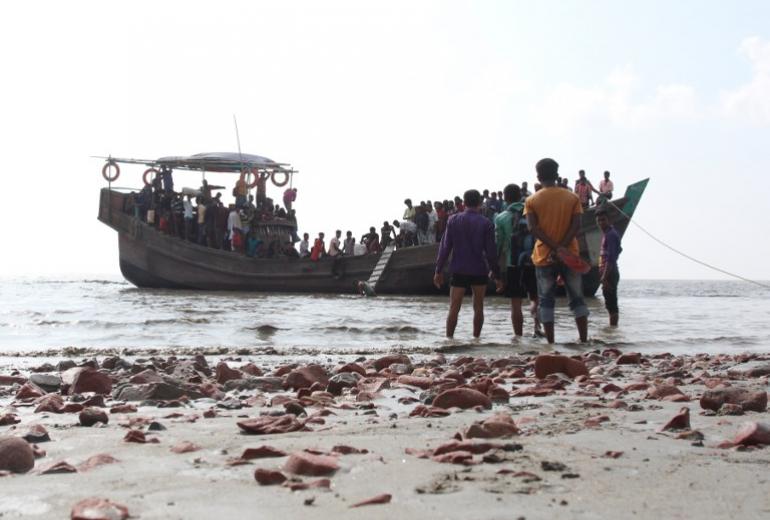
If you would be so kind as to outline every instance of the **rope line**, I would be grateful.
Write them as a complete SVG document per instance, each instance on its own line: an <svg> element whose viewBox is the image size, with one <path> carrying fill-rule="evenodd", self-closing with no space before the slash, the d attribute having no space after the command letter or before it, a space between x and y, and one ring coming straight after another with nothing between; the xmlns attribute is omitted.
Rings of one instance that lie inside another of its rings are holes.
<svg viewBox="0 0 770 520"><path fill-rule="evenodd" d="M611 200L606 201L611 205L644 233L656 242L675 253L687 259L705 267L742 281L756 285L766 289L770 289L770 285L741 276L705 262L691 256L677 249L655 236L634 220Z"/></svg>

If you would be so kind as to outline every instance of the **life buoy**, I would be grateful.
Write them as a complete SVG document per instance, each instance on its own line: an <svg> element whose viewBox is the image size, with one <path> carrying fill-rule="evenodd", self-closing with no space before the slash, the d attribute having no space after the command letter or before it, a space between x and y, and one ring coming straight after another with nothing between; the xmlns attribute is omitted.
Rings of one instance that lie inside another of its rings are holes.
<svg viewBox="0 0 770 520"><path fill-rule="evenodd" d="M103 167L102 172L102 177L109 182L113 182L118 179L120 173L120 169L117 163L112 161L108 161ZM110 168L116 169L114 175L110 176L108 172L109 172Z"/></svg>
<svg viewBox="0 0 770 520"><path fill-rule="evenodd" d="M253 169L244 169L241 173L240 180L246 183L247 188L251 189L256 187L259 181L259 176L257 171ZM248 178L249 174L253 176L254 180L253 182L248 182Z"/></svg>
<svg viewBox="0 0 770 520"><path fill-rule="evenodd" d="M271 179L273 183L276 187L282 187L288 184L290 177L288 172L282 171L274 171L271 175ZM282 182L278 182L276 179L278 174L283 174L284 178Z"/></svg>
<svg viewBox="0 0 770 520"><path fill-rule="evenodd" d="M143 174L143 181L145 185L151 185L153 181L149 180L148 182L148 175L152 173L156 176L160 174L159 170L158 170L154 168L148 168Z"/></svg>

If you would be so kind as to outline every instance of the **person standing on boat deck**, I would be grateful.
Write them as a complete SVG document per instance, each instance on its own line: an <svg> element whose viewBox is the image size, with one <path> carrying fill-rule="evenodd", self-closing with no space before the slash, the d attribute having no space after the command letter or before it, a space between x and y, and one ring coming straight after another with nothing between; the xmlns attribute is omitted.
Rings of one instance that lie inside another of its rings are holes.
<svg viewBox="0 0 770 520"><path fill-rule="evenodd" d="M490 275L494 278L498 292L502 292L503 286L497 256L494 234L494 225L486 218L480 214L481 194L476 190L467 190L464 195L465 211L450 218L439 248L433 282L439 290L444 284L444 268L451 254L449 269L451 274L450 289L450 306L446 322L446 337L453 338L459 313L466 291L470 288L472 292L474 316L473 321L473 336L479 338L484 322L483 303Z"/></svg>
<svg viewBox="0 0 770 520"><path fill-rule="evenodd" d="M436 242L436 232L438 221L438 215L431 201L427 201L425 206L428 217L428 233L427 237L429 245Z"/></svg>
<svg viewBox="0 0 770 520"><path fill-rule="evenodd" d="M172 194L171 211L172 235L182 238L185 238L184 217L184 196L180 194Z"/></svg>
<svg viewBox="0 0 770 520"><path fill-rule="evenodd" d="M584 170L579 170L579 177L576 181L574 191L577 194L583 208L586 209L593 203L593 192L596 191L590 182L587 178Z"/></svg>
<svg viewBox="0 0 770 520"><path fill-rule="evenodd" d="M448 215L445 209L444 203L440 202L435 202L435 210L436 220L434 241L440 241L443 236L444 231L447 223Z"/></svg>
<svg viewBox="0 0 770 520"><path fill-rule="evenodd" d="M412 221L414 220L416 214L416 210L412 205L411 199L406 198L404 203L407 207L404 212L403 216L403 220Z"/></svg>
<svg viewBox="0 0 770 520"><path fill-rule="evenodd" d="M523 215L524 203L521 202L521 189L515 184L509 184L503 190L505 207L495 218L495 235L501 272L505 268L505 294L511 301L511 320L515 336L523 336L523 323L522 300L528 296L531 303L530 311L535 323L534 332L538 336L539 328L539 321L536 314L538 300L535 270L530 258L532 250L532 238L528 231L526 219Z"/></svg>
<svg viewBox="0 0 770 520"><path fill-rule="evenodd" d="M216 205L215 208L215 246L218 250L224 248L229 250L229 244L225 244L225 241L227 233L227 223L229 215L229 209L225 207L221 200L221 193L217 193L214 200Z"/></svg>
<svg viewBox="0 0 770 520"><path fill-rule="evenodd" d="M554 343L554 316L556 281L557 276L561 275L564 280L570 308L573 312L581 343L587 341L587 319L589 311L583 299L582 278L580 274L570 269L558 260L558 255L567 254L580 255L576 236L580 227L580 216L583 211L577 195L556 186L558 175L558 163L552 159L547 158L539 161L536 165L537 176L543 188L526 200L524 213L533 236L537 239L532 255L532 260L535 265L538 291L540 320L543 324L548 342Z"/></svg>
<svg viewBox="0 0 770 520"><path fill-rule="evenodd" d="M233 191L233 195L235 198L235 207L238 209L242 208L245 204L247 199L248 192L248 188L246 183L243 178L239 178L236 182Z"/></svg>
<svg viewBox="0 0 770 520"><path fill-rule="evenodd" d="M416 208L416 214L414 220L417 230L417 245L424 245L429 243L429 237L428 239L430 220L426 209L422 204Z"/></svg>
<svg viewBox="0 0 770 520"><path fill-rule="evenodd" d="M335 257L340 256L342 252L340 248L341 243L340 239L341 235L341 230L335 230L335 236L330 240L330 244L328 254L331 257Z"/></svg>
<svg viewBox="0 0 770 520"><path fill-rule="evenodd" d="M267 201L266 186L267 178L270 176L264 172L260 172L256 180L257 196L257 207L261 209L264 207ZM272 208L270 211L272 212Z"/></svg>
<svg viewBox="0 0 770 520"><path fill-rule="evenodd" d="M170 195L173 191L174 186L173 177L173 170L166 166L161 166L161 170L160 175L162 182L163 190L166 195Z"/></svg>
<svg viewBox="0 0 770 520"><path fill-rule="evenodd" d="M361 237L360 243L365 245L366 247L367 254L377 253L380 251L380 247L379 236L376 232L376 228L372 226L369 229L369 233L365 234Z"/></svg>
<svg viewBox="0 0 770 520"><path fill-rule="evenodd" d="M305 232L299 246L299 254L300 258L305 258L310 256L309 243L309 234Z"/></svg>
<svg viewBox="0 0 770 520"><path fill-rule="evenodd" d="M597 204L601 203L599 199L606 200L611 200L613 196L614 186L613 182L610 179L610 171L604 171L604 178L599 184L599 191L600 195L597 200Z"/></svg>
<svg viewBox="0 0 770 520"><path fill-rule="evenodd" d="M344 241L343 250L343 256L355 256L355 239L352 235L351 231L346 231L346 237Z"/></svg>
<svg viewBox="0 0 770 520"><path fill-rule="evenodd" d="M162 187L162 179L160 174L155 174L151 182L152 187L153 191L153 209L157 211L159 210L161 205Z"/></svg>
<svg viewBox="0 0 770 520"><path fill-rule="evenodd" d="M390 244L395 238L395 232L393 227L385 220L381 229L381 234L380 243L383 250L390 245Z"/></svg>
<svg viewBox="0 0 770 520"><path fill-rule="evenodd" d="M527 181L523 181L521 184L521 189L520 187L521 193L521 200L524 200L531 195L531 194L528 189L528 185Z"/></svg>
<svg viewBox="0 0 770 520"><path fill-rule="evenodd" d="M283 198L284 205L287 211L289 211L292 209L293 203L296 199L297 189L295 188L288 188L284 191Z"/></svg>
<svg viewBox="0 0 770 520"><path fill-rule="evenodd" d="M610 224L607 211L603 209L598 209L595 214L597 226L601 229L603 234L601 243L599 272L601 285L606 308L609 315L609 324L617 327L619 320L619 314L617 290L619 281L618 258L622 251L621 242L621 237L614 227Z"/></svg>
<svg viewBox="0 0 770 520"><path fill-rule="evenodd" d="M139 193L138 202L140 213L140 218L142 222L147 222L147 214L148 210L152 208L152 185L145 185Z"/></svg>
<svg viewBox="0 0 770 520"><path fill-rule="evenodd" d="M402 247L408 247L412 246L417 245L417 226L413 221L409 220L405 220L398 224L395 220L393 225L398 225L403 235L402 240Z"/></svg>
<svg viewBox="0 0 770 520"><path fill-rule="evenodd" d="M325 245L324 240L324 234L322 231L315 240L313 247L310 254L310 260L317 261L326 255Z"/></svg>
<svg viewBox="0 0 770 520"><path fill-rule="evenodd" d="M202 196L197 197L197 227L196 236L198 245L206 246L206 231L205 227L207 207Z"/></svg>
<svg viewBox="0 0 770 520"><path fill-rule="evenodd" d="M233 251L237 251L241 250L242 241L240 233L241 234L243 226L238 209L235 205L231 205L227 221L227 237L231 247L229 248Z"/></svg>
<svg viewBox="0 0 770 520"><path fill-rule="evenodd" d="M184 234L184 239L190 241L192 236L194 213L193 215L192 195L188 194L183 201Z"/></svg>

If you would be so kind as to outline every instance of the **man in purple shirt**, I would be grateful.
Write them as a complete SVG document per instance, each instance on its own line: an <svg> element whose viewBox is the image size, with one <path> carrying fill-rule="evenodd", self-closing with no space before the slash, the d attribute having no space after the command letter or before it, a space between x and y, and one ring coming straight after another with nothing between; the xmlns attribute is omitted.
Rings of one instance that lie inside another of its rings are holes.
<svg viewBox="0 0 770 520"><path fill-rule="evenodd" d="M489 277L494 277L498 293L502 291L503 285L497 260L497 252L494 237L494 225L480 213L481 205L481 194L476 190L467 190L464 195L465 211L449 217L446 230L442 238L437 259L433 285L440 289L444 283L444 268L451 252L452 259L448 268L451 274L450 289L450 307L446 322L446 337L453 338L459 313L466 291L470 288L472 292L474 314L473 325L473 336L479 338L484 321L483 304Z"/></svg>
<svg viewBox="0 0 770 520"><path fill-rule="evenodd" d="M603 234L600 251L600 263L599 270L601 286L606 308L609 314L609 322L611 326L618 326L619 312L617 296L617 289L619 281L619 272L617 264L618 258L622 251L620 235L610 223L606 209L600 209L595 212L596 221Z"/></svg>

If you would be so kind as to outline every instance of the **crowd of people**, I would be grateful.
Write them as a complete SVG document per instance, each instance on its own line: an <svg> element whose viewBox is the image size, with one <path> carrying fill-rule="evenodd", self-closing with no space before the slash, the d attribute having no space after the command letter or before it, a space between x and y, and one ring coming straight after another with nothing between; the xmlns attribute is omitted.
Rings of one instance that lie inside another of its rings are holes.
<svg viewBox="0 0 770 520"><path fill-rule="evenodd" d="M211 185L204 179L198 190L174 191L173 170L164 166L141 191L129 193L126 203L126 211L162 232L207 247L238 252L251 257L267 258L278 257L299 257L294 245L299 239L296 235L296 214L293 204L297 196L297 188L287 188L283 194L283 207L266 195L266 175L258 176L256 183L256 197L250 193L245 180L240 177L232 191L235 203L226 205L222 199L223 186ZM276 224L271 227L263 224Z"/></svg>
<svg viewBox="0 0 770 520"><path fill-rule="evenodd" d="M360 247L356 247L356 240L351 231L347 231L343 240L341 230L337 230L326 250L325 233L320 233L311 244L309 235L305 233L299 247L299 257L316 260L325 256L351 256L355 254L374 254L379 253L391 244L398 248L440 243L450 217L465 210L465 205L461 197L456 196L452 199L432 202L431 200L421 201L415 205L410 198L403 201L406 207L400 220L384 221L378 235L376 227L370 227L368 232L361 237L359 243ZM584 170L580 170L575 183L574 192L578 197L584 209L594 204L599 205L612 198L614 187L609 171L605 171L597 190L587 178ZM492 221L506 208L502 191L495 191L486 189L482 191L481 214ZM525 180L520 186L522 200L541 189L542 185L538 182L533 185L533 192L530 192L528 184ZM559 177L554 185L572 191L567 178Z"/></svg>

